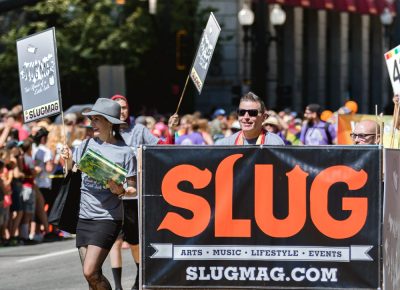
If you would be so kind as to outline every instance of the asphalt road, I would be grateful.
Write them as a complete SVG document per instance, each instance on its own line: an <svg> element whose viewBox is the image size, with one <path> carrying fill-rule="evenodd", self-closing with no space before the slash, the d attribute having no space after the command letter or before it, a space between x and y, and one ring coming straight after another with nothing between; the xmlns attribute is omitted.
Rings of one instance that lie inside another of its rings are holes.
<svg viewBox="0 0 400 290"><path fill-rule="evenodd" d="M7 247L0 248L0 290L38 290L51 289L68 290L87 290L88 287L81 271L81 266L78 253L75 247L75 239L68 240L29 246ZM136 273L136 269L129 249L122 249L123 261L123 272L122 277L123 286L125 290L131 289ZM103 272L110 282L114 290L114 282L112 276L109 259L108 257L103 266Z"/></svg>

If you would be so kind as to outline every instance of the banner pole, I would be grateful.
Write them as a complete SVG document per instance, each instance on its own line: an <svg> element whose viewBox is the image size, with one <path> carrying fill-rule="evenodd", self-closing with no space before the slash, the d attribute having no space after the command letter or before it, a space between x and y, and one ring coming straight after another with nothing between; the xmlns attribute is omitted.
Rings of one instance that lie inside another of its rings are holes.
<svg viewBox="0 0 400 290"><path fill-rule="evenodd" d="M380 146L383 146L384 134L384 126L385 124L383 118L383 114L381 111L380 118L380 143L379 141Z"/></svg>
<svg viewBox="0 0 400 290"><path fill-rule="evenodd" d="M64 115L63 109L61 106L61 113L62 129L63 141L64 147L67 143L67 139L65 126ZM66 160L64 163L63 170L64 176L66 176L68 171L68 163ZM62 99L61 97L60 99Z"/></svg>
<svg viewBox="0 0 400 290"><path fill-rule="evenodd" d="M395 111L396 116L394 117L393 132L393 144L394 142L396 137L396 133L397 129L396 126L399 121L400 104L398 102L397 104L396 113ZM394 144L393 145L394 147Z"/></svg>
<svg viewBox="0 0 400 290"><path fill-rule="evenodd" d="M399 120L400 105L397 102L397 108L395 114L393 128L393 143L395 138L396 137L396 133L397 129L396 126Z"/></svg>
<svg viewBox="0 0 400 290"><path fill-rule="evenodd" d="M396 132L396 126L399 121L400 106L398 102L396 102L395 105L393 120L393 143L395 138ZM398 138L397 142L397 147L399 147L400 143L400 138ZM393 147L391 146L391 148L395 148Z"/></svg>
<svg viewBox="0 0 400 290"><path fill-rule="evenodd" d="M390 143L390 148L393 148L394 143L394 139L395 127L397 124L398 119L399 107L398 102L395 102L395 105L393 115L392 121L393 121L391 130Z"/></svg>
<svg viewBox="0 0 400 290"><path fill-rule="evenodd" d="M183 99L184 94L186 90L187 85L189 80L190 75L188 73L188 76L187 76L185 84L183 89L181 95L177 108L175 114L178 114L179 109L182 101Z"/></svg>
<svg viewBox="0 0 400 290"><path fill-rule="evenodd" d="M380 124L378 114L378 107L376 103L375 106L375 115L377 124ZM376 140L377 142L378 130L378 126L376 126L375 129L375 144L377 144L377 143Z"/></svg>

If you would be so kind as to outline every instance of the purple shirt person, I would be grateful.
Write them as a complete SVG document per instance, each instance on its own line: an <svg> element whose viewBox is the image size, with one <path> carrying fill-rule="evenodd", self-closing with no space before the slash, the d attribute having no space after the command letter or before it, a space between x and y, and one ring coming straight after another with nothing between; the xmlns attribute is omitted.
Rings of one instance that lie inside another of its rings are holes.
<svg viewBox="0 0 400 290"><path fill-rule="evenodd" d="M202 136L199 132L193 132L188 134L182 135L177 138L175 143L181 145L204 145L205 143L205 142Z"/></svg>
<svg viewBox="0 0 400 290"><path fill-rule="evenodd" d="M327 145L332 144L336 137L336 131L333 125L329 123L320 120L320 116L321 108L318 104L311 104L306 107L304 115L306 121L303 125L301 131L300 138L301 142L305 145Z"/></svg>

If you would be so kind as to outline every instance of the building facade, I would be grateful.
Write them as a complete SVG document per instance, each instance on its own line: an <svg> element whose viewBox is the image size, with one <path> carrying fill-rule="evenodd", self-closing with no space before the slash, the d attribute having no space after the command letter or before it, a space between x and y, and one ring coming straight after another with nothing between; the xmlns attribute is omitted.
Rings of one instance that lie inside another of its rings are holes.
<svg viewBox="0 0 400 290"><path fill-rule="evenodd" d="M223 107L228 110L234 108L238 95L250 89L263 98L269 108L282 109L288 107L301 112L308 103L319 103L324 107L335 111L349 99L358 102L360 112L373 113L377 104L379 112L391 104L392 95L384 56L384 52L400 44L398 19L394 17L394 23L384 26L380 16L387 7L393 17L400 3L386 0L334 0L308 1L282 0L278 1L286 14L286 20L282 26L271 26L269 17L272 7L277 1L266 1L258 0L248 1L255 16L249 37L245 38L243 30L238 21L237 14L245 1L214 0L200 2L204 7L209 6L216 8L215 14L222 27L221 38L219 42L220 56L215 65L219 67L207 76L203 94L195 98L195 107L206 112L213 107ZM250 54L245 56L245 39L250 47Z"/></svg>

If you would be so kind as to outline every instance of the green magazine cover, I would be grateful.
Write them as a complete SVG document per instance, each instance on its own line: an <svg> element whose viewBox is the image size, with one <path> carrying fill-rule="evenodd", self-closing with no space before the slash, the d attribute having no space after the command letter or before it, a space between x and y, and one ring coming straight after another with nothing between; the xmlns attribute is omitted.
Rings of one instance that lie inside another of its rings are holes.
<svg viewBox="0 0 400 290"><path fill-rule="evenodd" d="M88 149L84 154L78 164L78 168L92 178L106 186L109 179L114 180L118 184L124 183L127 173L125 169L104 157L104 156L90 149Z"/></svg>

